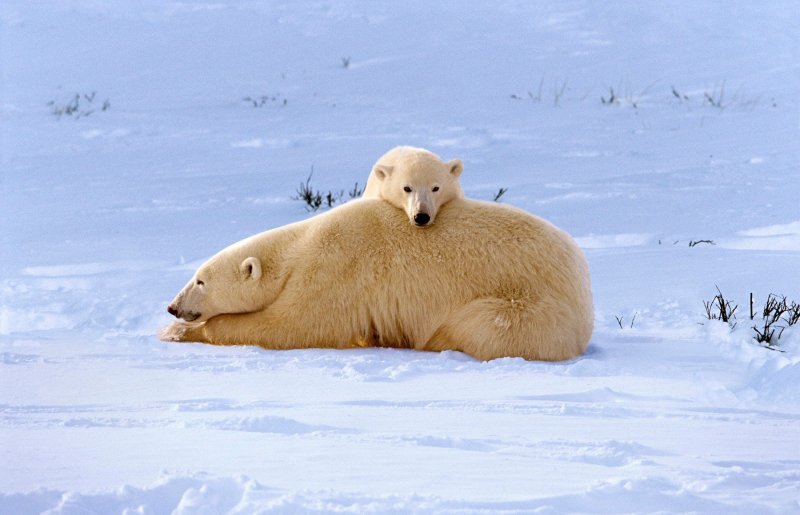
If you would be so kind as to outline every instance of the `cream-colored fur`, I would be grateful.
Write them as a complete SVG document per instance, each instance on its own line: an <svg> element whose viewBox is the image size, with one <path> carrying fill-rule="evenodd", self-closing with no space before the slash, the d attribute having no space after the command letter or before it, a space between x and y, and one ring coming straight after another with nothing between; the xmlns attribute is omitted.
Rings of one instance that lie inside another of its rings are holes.
<svg viewBox="0 0 800 515"><path fill-rule="evenodd" d="M462 163L458 158L445 163L436 155L424 149L406 146L396 147L380 157L373 167L363 193L363 198L380 198L405 211L410 221L418 226L423 227L433 224L441 206L453 199L465 197L458 180L464 168Z"/></svg>
<svg viewBox="0 0 800 515"><path fill-rule="evenodd" d="M514 355L533 360L564 360L583 353L592 334L593 314L589 272L584 255L570 236L542 219L506 205L462 199L451 200L439 213L440 222L422 232L410 225L400 211L379 199L359 199L298 223L261 233L227 248L206 262L170 305L170 311L193 322L177 322L161 331L162 339L173 341L197 341L215 344L254 344L273 349L321 347L334 348L385 346L435 351L460 350L482 360Z"/></svg>

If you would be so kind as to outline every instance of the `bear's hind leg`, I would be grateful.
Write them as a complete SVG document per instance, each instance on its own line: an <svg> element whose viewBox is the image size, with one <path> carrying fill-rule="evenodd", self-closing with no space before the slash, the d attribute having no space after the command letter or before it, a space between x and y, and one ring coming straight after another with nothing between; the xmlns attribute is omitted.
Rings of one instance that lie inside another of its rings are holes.
<svg viewBox="0 0 800 515"><path fill-rule="evenodd" d="M568 335L563 334L564 326L570 324L559 323L559 319L563 314L556 307L542 299L516 298L506 299L491 297L474 300L450 314L421 349L434 351L457 350L467 353L480 360L487 360L503 357L522 357L529 360L560 360L574 357L569 350Z"/></svg>

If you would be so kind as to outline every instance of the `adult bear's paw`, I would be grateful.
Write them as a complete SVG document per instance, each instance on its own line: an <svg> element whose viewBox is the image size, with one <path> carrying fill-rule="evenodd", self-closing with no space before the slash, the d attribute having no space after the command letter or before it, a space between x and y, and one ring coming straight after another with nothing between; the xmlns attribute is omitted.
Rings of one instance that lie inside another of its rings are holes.
<svg viewBox="0 0 800 515"><path fill-rule="evenodd" d="M173 323L159 330L158 336L161 341L170 342L180 342L203 341L201 328L205 324L201 323L172 322Z"/></svg>

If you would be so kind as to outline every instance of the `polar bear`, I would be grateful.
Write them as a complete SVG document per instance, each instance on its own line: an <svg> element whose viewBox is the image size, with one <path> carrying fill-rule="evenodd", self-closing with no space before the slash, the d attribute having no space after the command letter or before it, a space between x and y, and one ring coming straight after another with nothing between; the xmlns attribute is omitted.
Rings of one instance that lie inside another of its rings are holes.
<svg viewBox="0 0 800 515"><path fill-rule="evenodd" d="M581 250L570 236L546 221L511 206L465 199L453 199L438 212L441 222L421 232L408 222L400 211L380 199L358 199L311 218L258 234L228 247L204 263L167 309L181 320L163 329L160 337L167 341L194 341L225 345L255 344L269 349L338 348L382 346L430 351L459 350L482 360L518 356L530 360L563 360L579 356L587 346L593 328L593 309L588 265Z"/></svg>
<svg viewBox="0 0 800 515"><path fill-rule="evenodd" d="M463 167L462 161L456 159L446 162L428 150L407 146L400 146L394 148L379 158L373 167L363 193L363 198L380 198L405 211L410 221L421 228L433 224L439 209L446 203L454 199L464 197L459 180Z"/></svg>

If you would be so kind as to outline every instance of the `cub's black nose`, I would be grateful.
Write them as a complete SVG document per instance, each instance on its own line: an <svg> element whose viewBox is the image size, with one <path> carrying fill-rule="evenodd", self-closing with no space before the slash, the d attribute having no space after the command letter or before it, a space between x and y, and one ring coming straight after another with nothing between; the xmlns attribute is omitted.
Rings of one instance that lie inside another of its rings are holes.
<svg viewBox="0 0 800 515"><path fill-rule="evenodd" d="M430 216L428 214L424 213L417 213L414 217L414 223L419 226L423 226L427 224L430 220Z"/></svg>
<svg viewBox="0 0 800 515"><path fill-rule="evenodd" d="M168 313L177 318L178 316L178 310L174 307L170 305L167 309Z"/></svg>

